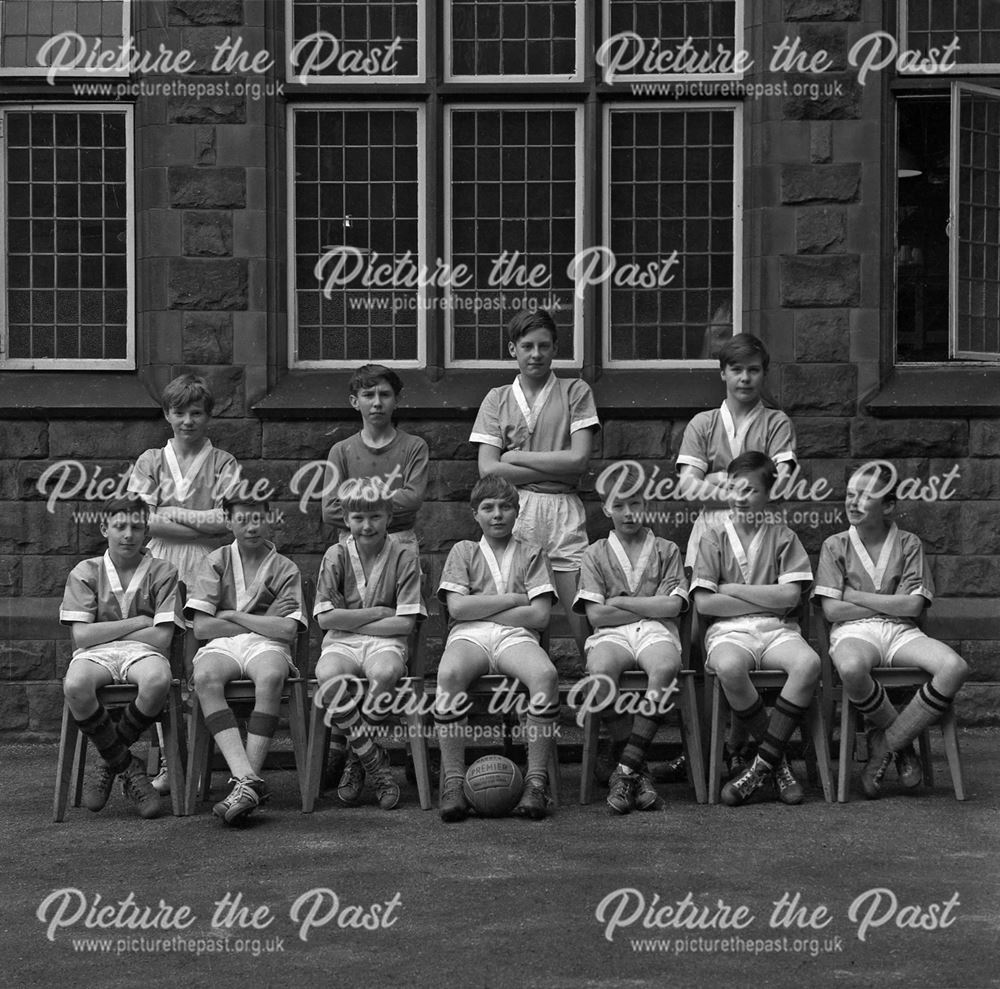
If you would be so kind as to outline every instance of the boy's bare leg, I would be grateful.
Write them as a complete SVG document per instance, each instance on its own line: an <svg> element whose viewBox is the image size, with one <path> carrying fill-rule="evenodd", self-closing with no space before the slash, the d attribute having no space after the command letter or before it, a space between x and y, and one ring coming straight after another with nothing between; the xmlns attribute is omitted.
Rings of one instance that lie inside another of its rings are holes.
<svg viewBox="0 0 1000 989"><path fill-rule="evenodd" d="M585 643L588 637L588 627L585 617L572 611L572 606L578 590L579 573L578 569L573 571L553 571L557 595L565 613L567 624L578 649L579 655L582 660L586 657Z"/></svg>
<svg viewBox="0 0 1000 989"><path fill-rule="evenodd" d="M251 767L253 776L259 777L277 725L283 688L289 673L288 663L283 653L275 651L259 654L247 665L246 676L255 683L255 696L254 707L247 724L246 758Z"/></svg>
<svg viewBox="0 0 1000 989"><path fill-rule="evenodd" d="M257 776L247 756L234 715L226 702L224 694L225 683L242 677L242 672L238 663L222 653L205 652L199 659L195 669L195 689L206 723L234 778L239 779Z"/></svg>

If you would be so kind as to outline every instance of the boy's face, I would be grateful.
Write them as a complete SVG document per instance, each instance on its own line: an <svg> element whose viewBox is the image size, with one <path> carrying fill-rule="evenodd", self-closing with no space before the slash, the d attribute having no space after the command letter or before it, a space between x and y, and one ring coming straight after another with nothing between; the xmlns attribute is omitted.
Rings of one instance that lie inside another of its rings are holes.
<svg viewBox="0 0 1000 989"><path fill-rule="evenodd" d="M645 512L645 502L639 494L634 494L628 497L617 497L612 499L603 506L604 514L612 520L616 532L623 535L633 535L642 529L643 524L641 520Z"/></svg>
<svg viewBox="0 0 1000 989"><path fill-rule="evenodd" d="M114 556L127 559L138 556L148 533L148 516L144 513L119 511L106 518L100 525L100 531L107 540L109 549Z"/></svg>
<svg viewBox="0 0 1000 989"><path fill-rule="evenodd" d="M722 380L726 383L727 396L742 405L751 406L759 401L765 376L765 372L761 360L755 357L750 357L743 360L728 364L720 373Z"/></svg>
<svg viewBox="0 0 1000 989"><path fill-rule="evenodd" d="M204 439L211 417L206 411L203 402L195 402L183 408L173 407L164 414L173 431L174 437L192 443Z"/></svg>
<svg viewBox="0 0 1000 989"><path fill-rule="evenodd" d="M552 362L556 354L557 347L550 331L544 328L539 328L523 335L514 343L508 343L509 354L517 360L520 373L530 379L545 383L549 376Z"/></svg>
<svg viewBox="0 0 1000 989"><path fill-rule="evenodd" d="M891 502L887 504L882 494L882 485L876 473L868 472L853 475L847 485L845 504L846 514L850 525L855 526L870 524L884 520L890 513L892 506Z"/></svg>
<svg viewBox="0 0 1000 989"><path fill-rule="evenodd" d="M511 535L518 513L518 504L501 498L489 498L482 500L474 511L474 516L484 535L496 539L505 539Z"/></svg>
<svg viewBox="0 0 1000 989"><path fill-rule="evenodd" d="M245 505L237 504L232 506L227 526L233 534L236 541L240 547L256 548L262 545L269 535L268 513L266 509L259 505Z"/></svg>
<svg viewBox="0 0 1000 989"><path fill-rule="evenodd" d="M359 545L379 545L385 538L389 521L389 514L383 509L368 511L352 511L347 513L346 521L351 534Z"/></svg>
<svg viewBox="0 0 1000 989"><path fill-rule="evenodd" d="M763 471L754 471L730 477L730 500L733 507L739 513L751 513L763 511L768 506L770 493L768 483Z"/></svg>
<svg viewBox="0 0 1000 989"><path fill-rule="evenodd" d="M353 408L360 412L364 423L376 428L381 428L390 424L397 404L397 397L391 386L385 381L380 379L370 386L362 388L355 394L350 395L350 401Z"/></svg>

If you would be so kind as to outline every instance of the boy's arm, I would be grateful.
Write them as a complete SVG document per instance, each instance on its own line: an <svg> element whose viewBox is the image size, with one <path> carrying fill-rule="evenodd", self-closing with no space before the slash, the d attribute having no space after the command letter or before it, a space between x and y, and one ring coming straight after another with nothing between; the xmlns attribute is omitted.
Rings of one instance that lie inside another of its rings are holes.
<svg viewBox="0 0 1000 989"><path fill-rule="evenodd" d="M526 594L506 594L502 595L476 594L463 594L453 591L448 591L446 597L448 611L456 621L496 620L495 616L508 610L529 606L529 601Z"/></svg>
<svg viewBox="0 0 1000 989"><path fill-rule="evenodd" d="M723 472L717 472L707 476L701 468L683 463L679 468L679 480L677 488L678 495L683 499L695 502L710 510L724 509L729 507L728 493L729 489L727 477Z"/></svg>
<svg viewBox="0 0 1000 989"><path fill-rule="evenodd" d="M224 638L243 634L248 630L240 625L217 616L213 616L204 612L194 611L193 628L196 639L207 641L216 638Z"/></svg>
<svg viewBox="0 0 1000 989"><path fill-rule="evenodd" d="M856 604L851 604L845 601L821 595L820 600L824 616L830 622L837 622L859 620L876 617L876 612Z"/></svg>
<svg viewBox="0 0 1000 989"><path fill-rule="evenodd" d="M396 613L395 609L387 606L374 606L376 607L352 609L342 607L325 610L315 617L319 626L323 630L360 631L364 625L394 617Z"/></svg>
<svg viewBox="0 0 1000 989"><path fill-rule="evenodd" d="M607 603L601 604L590 601L585 601L585 610L588 621L593 628L614 627L633 623L639 619L635 613L612 606Z"/></svg>
<svg viewBox="0 0 1000 989"><path fill-rule="evenodd" d="M275 640L287 643L293 643L300 627L295 618L266 615L255 615L233 610L217 612L216 618L240 627L240 632L250 631Z"/></svg>
<svg viewBox="0 0 1000 989"><path fill-rule="evenodd" d="M680 595L672 594L664 596L636 597L617 597L608 599L606 605L615 608L632 615L632 620L641 619L669 619L676 618L684 608L685 600Z"/></svg>
<svg viewBox="0 0 1000 989"><path fill-rule="evenodd" d="M168 523L173 526L178 525L197 533L207 535L220 535L227 531L223 512L217 508L202 510L187 509L180 506L165 506L157 510L156 516L160 524Z"/></svg>
<svg viewBox="0 0 1000 989"><path fill-rule="evenodd" d="M501 461L501 452L499 448L486 443L479 443L478 467L481 478L493 473L505 479L515 486L546 481L562 481L562 477L545 472L540 469L515 465Z"/></svg>
<svg viewBox="0 0 1000 989"><path fill-rule="evenodd" d="M721 583L718 592L752 605L778 612L783 612L798 605L801 595L801 588L794 582L760 585L749 585L730 583Z"/></svg>
<svg viewBox="0 0 1000 989"><path fill-rule="evenodd" d="M848 587L844 589L843 601L848 604L858 605L871 610L877 614L895 617L918 618L923 611L927 601L920 593L902 594L881 594L861 591Z"/></svg>
<svg viewBox="0 0 1000 989"><path fill-rule="evenodd" d="M370 622L357 630L363 634L386 637L395 636L409 636L416 622L416 615L398 615L394 613L391 616Z"/></svg>
<svg viewBox="0 0 1000 989"><path fill-rule="evenodd" d="M149 515L149 530L151 535L158 538L164 538L180 540L190 540L200 532L192 526L175 520L157 510Z"/></svg>
<svg viewBox="0 0 1000 989"><path fill-rule="evenodd" d="M541 630L548 626L551 609L551 597L547 594L539 594L527 604L509 608L494 615L491 620L503 625L514 627L523 627Z"/></svg>
<svg viewBox="0 0 1000 989"><path fill-rule="evenodd" d="M120 620L101 622L73 622L71 626L71 636L75 649L89 649L106 643L120 640L135 632L153 627L153 618L146 614Z"/></svg>
<svg viewBox="0 0 1000 989"><path fill-rule="evenodd" d="M136 631L124 636L122 640L133 641L139 641L149 645L165 656L169 654L175 626L171 624L160 624Z"/></svg>
<svg viewBox="0 0 1000 989"><path fill-rule="evenodd" d="M402 512L417 512L423 504L427 486L429 463L429 452L426 442L421 439L418 443L414 443L401 480L401 486L392 491L391 496L394 506Z"/></svg>
<svg viewBox="0 0 1000 989"><path fill-rule="evenodd" d="M736 617L749 614L759 614L761 610L760 606L753 605L734 597L724 594L695 588L695 599L698 611L705 615L721 618L728 617Z"/></svg>
<svg viewBox="0 0 1000 989"><path fill-rule="evenodd" d="M573 432L570 437L570 449L537 451L509 450L503 453L500 458L502 464L523 468L528 468L559 476L573 476L581 474L586 468L592 452L592 436L593 426Z"/></svg>
<svg viewBox="0 0 1000 989"><path fill-rule="evenodd" d="M340 501L338 495L339 488L344 479L345 469L343 459L338 448L340 444L336 443L331 448L328 454L321 500L321 515L323 523L340 528L346 528Z"/></svg>

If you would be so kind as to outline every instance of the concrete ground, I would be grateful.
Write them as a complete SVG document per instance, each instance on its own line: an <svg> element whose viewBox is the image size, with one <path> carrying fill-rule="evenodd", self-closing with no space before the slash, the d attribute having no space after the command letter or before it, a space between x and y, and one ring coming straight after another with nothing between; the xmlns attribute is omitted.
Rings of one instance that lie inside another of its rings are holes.
<svg viewBox="0 0 1000 989"><path fill-rule="evenodd" d="M23 987L291 986L458 987L828 986L998 987L1000 821L996 731L980 730L962 734L968 802L954 801L940 757L936 790L827 807L815 793L798 809L767 802L738 809L697 806L685 785L662 786L664 811L613 818L602 801L582 808L574 802L580 767L564 766L558 815L543 823L473 820L448 826L418 808L412 786L396 812L340 808L327 796L312 816L300 814L293 772L272 773L273 801L246 829L225 829L204 805L197 817L143 822L130 814L118 791L100 815L72 808L63 824L50 823L55 746L0 747L0 969L4 986Z"/></svg>

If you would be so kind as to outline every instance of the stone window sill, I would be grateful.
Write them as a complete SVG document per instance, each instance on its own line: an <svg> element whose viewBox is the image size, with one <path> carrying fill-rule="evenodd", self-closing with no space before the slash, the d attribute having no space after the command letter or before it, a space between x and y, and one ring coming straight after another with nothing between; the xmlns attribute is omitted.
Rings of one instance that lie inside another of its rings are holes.
<svg viewBox="0 0 1000 989"><path fill-rule="evenodd" d="M9 371L0 373L0 414L12 417L24 417L42 415L53 417L92 418L144 418L161 414L160 407L134 372L99 372Z"/></svg>
<svg viewBox="0 0 1000 989"><path fill-rule="evenodd" d="M915 417L942 418L958 416L1000 416L1000 366L897 366L875 396L866 403L869 414L881 417Z"/></svg>

